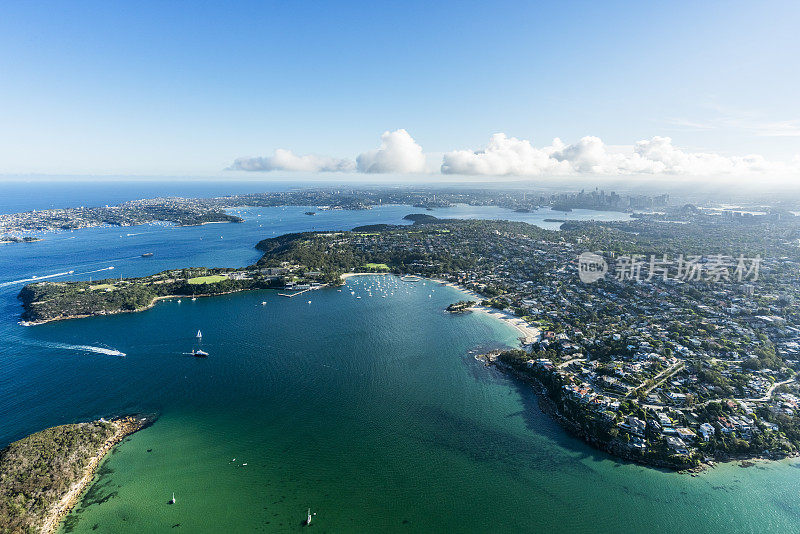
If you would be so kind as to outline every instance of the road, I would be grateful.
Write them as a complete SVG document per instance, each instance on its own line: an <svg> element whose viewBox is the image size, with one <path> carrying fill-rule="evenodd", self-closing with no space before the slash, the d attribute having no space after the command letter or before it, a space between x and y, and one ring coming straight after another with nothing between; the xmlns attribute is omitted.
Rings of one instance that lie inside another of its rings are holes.
<svg viewBox="0 0 800 534"><path fill-rule="evenodd" d="M684 367L685 363L686 362L680 361L660 373L653 379L654 383L644 393L645 396L649 394L652 390L679 371ZM643 383L629 391L626 396L627 397L631 396L647 382L643 382Z"/></svg>
<svg viewBox="0 0 800 534"><path fill-rule="evenodd" d="M776 382L769 388L764 396L760 398L738 399L735 400L739 400L751 402L764 402L770 399L775 389L780 386L792 382L794 378L790 378L781 382Z"/></svg>

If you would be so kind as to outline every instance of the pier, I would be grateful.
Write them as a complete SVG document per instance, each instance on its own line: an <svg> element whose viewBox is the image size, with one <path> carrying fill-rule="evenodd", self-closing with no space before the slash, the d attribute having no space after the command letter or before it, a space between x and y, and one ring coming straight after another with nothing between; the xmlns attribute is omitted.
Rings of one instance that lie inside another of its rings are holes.
<svg viewBox="0 0 800 534"><path fill-rule="evenodd" d="M326 286L322 285L321 285L319 286L311 287L291 293L292 294L286 293L278 293L278 295L284 297L291 298L309 291L319 289Z"/></svg>

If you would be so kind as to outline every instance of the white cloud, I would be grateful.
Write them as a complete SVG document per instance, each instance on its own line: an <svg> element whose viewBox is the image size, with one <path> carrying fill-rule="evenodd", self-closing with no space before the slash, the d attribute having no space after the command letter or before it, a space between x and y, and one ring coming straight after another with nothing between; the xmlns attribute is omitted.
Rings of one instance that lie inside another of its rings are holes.
<svg viewBox="0 0 800 534"><path fill-rule="evenodd" d="M356 169L355 163L351 160L315 155L306 155L302 156L294 154L291 150L281 149L276 149L272 156L262 157L251 157L237 158L230 169L248 171L274 171L278 170L289 171L320 172L350 172Z"/></svg>
<svg viewBox="0 0 800 534"><path fill-rule="evenodd" d="M690 152L674 146L670 137L657 136L625 146L607 146L599 137L587 136L572 144L567 145L556 137L549 146L537 148L530 141L507 136L503 133L495 133L483 150L455 150L441 155L439 170L444 174L493 176L646 175L679 175L707 177L725 175L742 175L758 173L795 174L800 172L800 162L782 163L768 161L760 155L730 156L708 152ZM426 154L405 129L383 132L379 149L361 153L356 161L317 155L298 155L287 149L277 149L271 157L237 158L229 170L260 171L346 172L412 174L437 172L437 154Z"/></svg>
<svg viewBox="0 0 800 534"><path fill-rule="evenodd" d="M661 172L667 174L690 175L712 175L780 171L788 170L787 166L779 163L769 162L760 155L735 156L731 157L714 153L692 152L683 151L673 145L671 138L655 136L651 139L637 142L634 148L634 154L653 166L652 172Z"/></svg>
<svg viewBox="0 0 800 534"><path fill-rule="evenodd" d="M422 149L405 129L399 129L392 132L386 131L381 136L381 148L360 154L357 159L357 167L359 172L368 173L399 173L403 174L422 173L426 171L426 159Z"/></svg>
<svg viewBox="0 0 800 534"><path fill-rule="evenodd" d="M566 174L570 170L569 165L552 158L552 154L563 147L563 143L555 139L552 146L539 149L533 147L529 141L506 136L503 132L492 135L485 150L476 152L469 150L458 150L444 154L441 170L444 174L512 175Z"/></svg>
<svg viewBox="0 0 800 534"><path fill-rule="evenodd" d="M675 147L669 137L655 137L637 142L630 153L609 150L600 138L592 136L583 137L576 144L565 145L557 137L550 146L536 148L529 142L498 133L492 136L486 148L480 151L460 150L444 154L441 172L447 174L488 175L572 175L581 174L606 175L663 174L707 176L726 174L740 174L762 172L784 172L790 169L784 164L769 162L759 155L731 157L713 153L699 153L687 152Z"/></svg>

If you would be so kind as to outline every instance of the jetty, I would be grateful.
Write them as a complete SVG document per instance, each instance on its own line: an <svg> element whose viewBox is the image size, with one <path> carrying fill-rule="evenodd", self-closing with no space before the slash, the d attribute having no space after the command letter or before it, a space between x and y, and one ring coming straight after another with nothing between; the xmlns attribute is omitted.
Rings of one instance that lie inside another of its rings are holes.
<svg viewBox="0 0 800 534"><path fill-rule="evenodd" d="M284 297L291 298L309 291L315 290L326 286L322 285L319 285L321 286L314 286L303 289L302 290L298 290L292 293L278 293L278 295Z"/></svg>

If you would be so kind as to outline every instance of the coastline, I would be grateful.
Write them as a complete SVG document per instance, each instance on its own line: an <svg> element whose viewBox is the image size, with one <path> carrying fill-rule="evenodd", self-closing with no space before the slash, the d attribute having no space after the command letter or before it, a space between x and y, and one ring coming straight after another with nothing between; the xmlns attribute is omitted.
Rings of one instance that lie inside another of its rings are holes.
<svg viewBox="0 0 800 534"><path fill-rule="evenodd" d="M82 498L85 492L94 482L96 472L109 452L126 437L152 424L157 416L138 414L84 422L69 423L42 429L8 444L0 452L0 532L38 532L48 534L57 532L64 518Z"/></svg>
<svg viewBox="0 0 800 534"><path fill-rule="evenodd" d="M522 346L528 345L539 340L541 336L541 330L529 324L521 318L507 312L489 307L480 305L469 307L467 310L481 312L502 321L518 330L522 335L520 338Z"/></svg>
<svg viewBox="0 0 800 534"><path fill-rule="evenodd" d="M527 345L538 340L541 336L541 330L531 325L521 318L510 313L500 310L482 305L478 303L464 310L467 311L484 313L507 324L515 329L522 334L519 339L522 346ZM427 277L420 275L400 275L390 272L353 272L340 275L343 280L355 276L380 275L395 275L402 279L405 276L412 276L416 277L420 280L426 280L450 287L466 294L469 298L473 299L477 302L484 300L484 297L475 292L456 283L441 279Z"/></svg>
<svg viewBox="0 0 800 534"><path fill-rule="evenodd" d="M383 272L350 272L341 274L341 280L345 282L347 278L358 276L386 276L391 275L400 277L407 276L414 276L420 280L426 280L444 285L460 291L478 303L465 310L467 311L484 313L507 324L518 331L521 335L519 339L522 346L528 345L541 338L541 330L529 324L523 319L505 311L478 304L485 298L475 292L456 283L445 280L417 275L401 275L388 271ZM105 311L98 313L60 316L36 321L26 321L22 320L17 323L23 326L36 326L52 322L128 313L137 313L153 308L159 301L178 298L190 298L211 297L253 290L245 288L219 293L184 295L173 294L154 297L148 305L131 310L122 309Z"/></svg>
<svg viewBox="0 0 800 534"><path fill-rule="evenodd" d="M508 312L479 304L485 298L474 291L464 287L456 283L445 280L433 278L428 278L430 280L458 290L464 293L469 297L477 302L475 305L464 309L468 311L484 313L511 326L521 333L520 341L523 346L528 345L539 340L542 333L540 329L527 323L524 319Z"/></svg>
<svg viewBox="0 0 800 534"><path fill-rule="evenodd" d="M56 532L64 518L78 502L85 490L91 485L96 471L102 461L111 450L126 437L140 430L150 423L147 419L128 416L108 421L117 427L114 435L110 437L90 460L83 473L82 477L71 485L67 493L48 511L40 529L41 534L52 534Z"/></svg>
<svg viewBox="0 0 800 534"><path fill-rule="evenodd" d="M123 310L103 311L102 313L84 314L78 315L62 316L36 321L19 321L18 324L25 327L42 325L47 323L68 320L121 314L126 313L138 313L153 308L158 301L167 299L182 298L194 298L211 297L236 293L244 291L249 291L253 289L238 289L236 290L218 293L185 295L166 295L154 297L152 301L147 305L142 307L131 310Z"/></svg>
<svg viewBox="0 0 800 534"><path fill-rule="evenodd" d="M375 275L380 276L391 275L400 276L390 272L386 271L384 272L357 272L345 273L341 275L341 279L345 280L350 277L359 276Z"/></svg>
<svg viewBox="0 0 800 534"><path fill-rule="evenodd" d="M77 228L71 229L65 229L53 228L44 230L45 233L59 235L82 230L107 227L128 228L134 228L140 226L152 225L163 221L157 220L150 221L116 225L105 223L91 224ZM173 222L173 226L177 228L186 228L203 226L211 224L217 224L240 223L245 222L242 220L224 220L220 221L212 221L182 224ZM8 239L0 240L0 244L30 243L41 242L46 238L37 236L31 239ZM31 233L42 230L25 230L20 233Z"/></svg>
<svg viewBox="0 0 800 534"><path fill-rule="evenodd" d="M716 466L738 464L742 469L753 466L760 462L778 462L800 457L800 451L781 457L769 458L764 456L742 455L714 456L708 458L695 467L678 467L663 461L656 461L645 456L634 455L620 443L603 441L590 434L577 423L571 419L560 413L554 401L546 394L544 385L535 377L523 373L502 361L498 361L497 357L502 351L496 350L488 353L474 355L475 359L487 366L494 366L502 373L509 375L530 385L538 401L537 405L541 411L553 419L568 433L580 439L588 445L604 452L616 460L620 460L655 469L665 469L680 474L686 474L696 477Z"/></svg>

